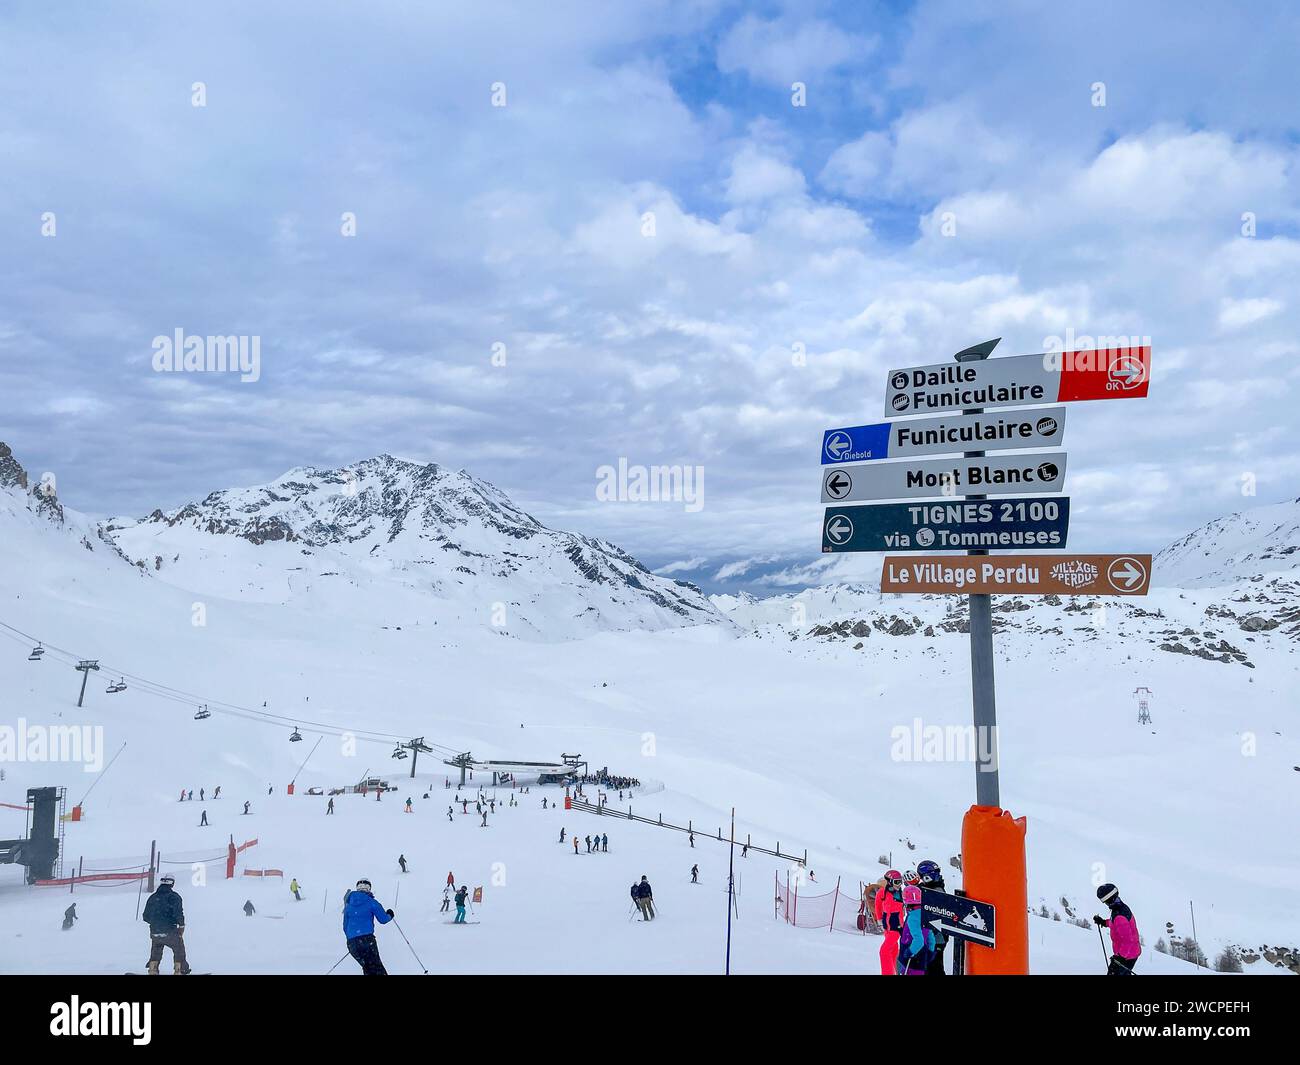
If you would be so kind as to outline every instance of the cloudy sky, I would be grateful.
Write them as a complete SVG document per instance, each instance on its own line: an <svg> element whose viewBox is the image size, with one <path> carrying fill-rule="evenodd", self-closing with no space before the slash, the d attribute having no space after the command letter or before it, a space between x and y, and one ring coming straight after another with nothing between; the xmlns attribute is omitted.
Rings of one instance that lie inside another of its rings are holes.
<svg viewBox="0 0 1300 1065"><path fill-rule="evenodd" d="M140 514L307 465L334 466L382 452L464 468L496 484L549 524L611 538L650 564L706 585L773 590L860 574L864 558L820 557L818 448L823 428L882 419L886 369L947 359L960 347L1001 335L1000 355L1041 351L1049 336L1150 336L1155 356L1149 400L1076 405L1067 428L1073 547L1100 550L1152 550L1218 514L1296 496L1300 233L1299 10L1293 5L944 3L372 3L6 4L0 18L0 435L35 472L54 471L65 503L96 514ZM154 372L152 340L180 328L187 334L260 336L261 378ZM596 470L618 463L703 467L704 506L599 501Z"/></svg>

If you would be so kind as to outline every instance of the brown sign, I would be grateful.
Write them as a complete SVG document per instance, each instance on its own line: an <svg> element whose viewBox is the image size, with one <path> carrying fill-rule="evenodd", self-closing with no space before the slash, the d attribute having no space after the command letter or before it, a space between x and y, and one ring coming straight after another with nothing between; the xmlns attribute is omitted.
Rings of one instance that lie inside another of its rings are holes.
<svg viewBox="0 0 1300 1065"><path fill-rule="evenodd" d="M884 559L880 591L892 593L1114 595L1146 595L1150 580L1151 558L1149 554L1107 555L1060 554L1056 555L941 556L934 555L904 556L891 555Z"/></svg>

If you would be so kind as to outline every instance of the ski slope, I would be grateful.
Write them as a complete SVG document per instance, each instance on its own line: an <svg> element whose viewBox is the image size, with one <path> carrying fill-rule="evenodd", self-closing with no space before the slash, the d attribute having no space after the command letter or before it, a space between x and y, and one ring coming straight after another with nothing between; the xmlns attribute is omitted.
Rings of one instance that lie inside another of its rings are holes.
<svg viewBox="0 0 1300 1065"><path fill-rule="evenodd" d="M901 758L895 730L921 723L962 726L969 720L967 642L960 632L853 642L809 639L775 622L609 633L558 642L513 639L485 625L449 622L446 604L404 584L364 584L277 604L197 595L146 575L100 544L94 551L42 521L9 521L0 585L0 621L105 664L91 679L84 710L75 707L80 674L53 658L32 664L20 638L0 639L3 721L102 727L104 762L126 744L103 775L76 764L8 763L0 802L20 803L28 786L64 785L71 806L96 782L82 822L67 824L66 855L104 863L115 857L202 852L257 835L256 863L284 870L285 883L179 885L189 907L196 970L322 973L343 951L337 907L342 889L367 875L387 905L397 891L399 851L413 863L396 909L417 950L455 971L717 972L722 964L726 916L722 848L650 826L602 819L612 853L579 858L555 843L560 828L594 831L592 815L540 811L542 788L480 830L476 816L446 822L442 765L422 755L413 816L400 812L406 789L377 802L342 797L333 819L306 788L348 785L372 771L398 782L411 763L390 759L394 739L414 736L480 757L554 761L564 751L664 788L636 800L637 810L715 833L735 806L739 837L807 856L820 884L876 879L881 855L901 869L932 856L947 869L974 789L969 760ZM1249 668L1160 651L1141 629L1147 618L1117 615L1107 626L1074 615L1068 640L1009 627L998 634L1003 805L1029 820L1030 906L1091 915L1097 879L1119 883L1147 939L1143 967L1182 966L1152 950L1167 921L1187 936L1191 900L1203 949L1293 945L1300 935L1300 864L1292 841L1297 750L1291 730L1297 676L1293 642L1257 633ZM146 944L129 889L84 887L76 896L84 923L68 934L58 930L66 893L22 886L17 867L0 865L0 970L114 972L141 966ZM787 926L772 919L771 880L788 866L753 854L745 862L733 960L737 972L875 972L872 941ZM1095 932L1035 918L1030 961L1034 972L1098 972ZM480 926L444 928L434 910L447 869L487 893ZM1156 590L1146 604L1165 626L1204 610L1216 592ZM650 929L627 925L627 888L644 872L655 886L665 918ZM163 699L134 683L119 696L103 692L116 669L202 697ZM307 742L289 743L289 725L252 720L214 702L275 711L300 725ZM1158 692L1153 727L1137 727L1131 690L1141 682ZM198 804L176 802L180 790L223 788L200 829ZM382 931L383 954L397 972L414 965L393 929ZM0 837L21 834L23 814L0 807ZM294 905L286 890L296 875L309 899ZM689 866L699 859L704 886L686 885ZM199 701L214 700L211 720L193 720ZM905 609L941 612L944 605L915 599ZM383 733L348 744L347 730ZM242 916L246 896L264 916Z"/></svg>

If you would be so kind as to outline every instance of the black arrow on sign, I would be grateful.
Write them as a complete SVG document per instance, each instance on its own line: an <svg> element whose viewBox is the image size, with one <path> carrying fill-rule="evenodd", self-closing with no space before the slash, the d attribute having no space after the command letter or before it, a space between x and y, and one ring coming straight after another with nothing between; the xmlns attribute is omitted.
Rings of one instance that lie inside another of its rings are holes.
<svg viewBox="0 0 1300 1065"><path fill-rule="evenodd" d="M833 496L838 498L844 495L851 487L851 479L839 472L835 472L827 480L826 485L828 492Z"/></svg>

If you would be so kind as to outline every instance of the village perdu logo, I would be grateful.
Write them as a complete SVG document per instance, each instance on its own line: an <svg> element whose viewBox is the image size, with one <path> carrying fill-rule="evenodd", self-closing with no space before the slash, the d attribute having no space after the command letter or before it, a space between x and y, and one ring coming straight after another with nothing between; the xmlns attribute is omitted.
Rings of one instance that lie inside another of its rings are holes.
<svg viewBox="0 0 1300 1065"><path fill-rule="evenodd" d="M1099 575L1099 568L1094 564L1081 560L1072 560L1055 563L1049 571L1052 578L1072 588L1086 587L1096 582Z"/></svg>

